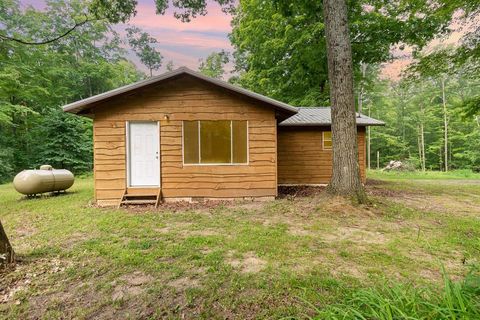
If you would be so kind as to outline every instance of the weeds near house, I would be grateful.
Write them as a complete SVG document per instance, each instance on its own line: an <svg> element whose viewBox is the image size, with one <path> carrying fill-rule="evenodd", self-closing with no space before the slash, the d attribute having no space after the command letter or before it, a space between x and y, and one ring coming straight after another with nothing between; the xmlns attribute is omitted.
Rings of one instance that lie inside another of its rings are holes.
<svg viewBox="0 0 480 320"><path fill-rule="evenodd" d="M459 282L452 281L443 269L444 286L441 293L433 288L418 287L413 284L401 284L397 283L387 284L379 288L369 288L352 291L343 302L323 309L315 308L316 315L312 319L341 319L345 320L370 319L386 320L405 319L436 319L447 319L451 320L462 319L480 319L480 276L474 268L463 281Z"/></svg>

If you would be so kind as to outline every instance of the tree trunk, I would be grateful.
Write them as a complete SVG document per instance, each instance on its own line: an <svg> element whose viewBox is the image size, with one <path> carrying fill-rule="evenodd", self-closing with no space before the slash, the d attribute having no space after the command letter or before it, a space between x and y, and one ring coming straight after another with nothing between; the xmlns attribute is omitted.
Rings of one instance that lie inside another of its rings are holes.
<svg viewBox="0 0 480 320"><path fill-rule="evenodd" d="M439 171L443 171L444 167L443 158L443 152L442 147L440 144L439 151Z"/></svg>
<svg viewBox="0 0 480 320"><path fill-rule="evenodd" d="M446 173L448 170L448 125L447 110L445 94L445 80L446 79L442 78L442 99L443 105L444 125L444 167Z"/></svg>
<svg viewBox="0 0 480 320"><path fill-rule="evenodd" d="M421 143L421 139L420 135L421 135L420 125L419 124L418 129L417 141L418 149L418 153L420 165L422 164L422 154Z"/></svg>
<svg viewBox="0 0 480 320"><path fill-rule="evenodd" d="M367 157L368 155L367 162L367 166L370 171L371 167L371 128L369 125L367 128ZM371 103L368 108L368 115L370 118L371 114Z"/></svg>
<svg viewBox="0 0 480 320"><path fill-rule="evenodd" d="M331 193L343 196L353 196L360 203L367 202L366 194L361 182L358 152L357 131L355 115L355 100L353 86L353 68L351 46L350 42L346 0L324 0L323 4L327 46L328 68L330 87L330 97L332 109L332 139L333 167L332 178L328 188Z"/></svg>
<svg viewBox="0 0 480 320"><path fill-rule="evenodd" d="M2 224L0 220L0 267L6 266L6 265L14 263L15 259L15 255L12 247L5 232Z"/></svg>
<svg viewBox="0 0 480 320"><path fill-rule="evenodd" d="M421 111L421 117L422 117L420 121L420 132L421 152L421 163L422 171L425 172L426 168L425 149L425 144L424 125L424 112L423 105L420 105Z"/></svg>

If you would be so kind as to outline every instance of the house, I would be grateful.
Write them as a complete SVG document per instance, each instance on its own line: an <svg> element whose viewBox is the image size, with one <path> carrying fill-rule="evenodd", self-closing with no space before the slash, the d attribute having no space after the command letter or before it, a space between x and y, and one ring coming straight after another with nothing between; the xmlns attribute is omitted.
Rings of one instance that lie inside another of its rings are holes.
<svg viewBox="0 0 480 320"><path fill-rule="evenodd" d="M171 200L253 198L275 198L279 184L327 184L331 174L331 141L329 108L297 108L216 79L209 78L185 67L64 106L64 111L92 118L94 130L94 166L95 200L100 205L116 205L120 203L157 203L161 198L167 201ZM365 178L365 126L384 124L363 115L357 119L363 180Z"/></svg>
<svg viewBox="0 0 480 320"><path fill-rule="evenodd" d="M281 185L324 185L329 183L332 172L332 149L331 124L331 109L326 107L315 108L309 107L298 108L298 113L291 117L279 123L277 131L278 173L278 183ZM359 161L362 181L366 181L366 126L380 126L385 124L383 122L366 116L357 114L356 120L357 124L359 155Z"/></svg>

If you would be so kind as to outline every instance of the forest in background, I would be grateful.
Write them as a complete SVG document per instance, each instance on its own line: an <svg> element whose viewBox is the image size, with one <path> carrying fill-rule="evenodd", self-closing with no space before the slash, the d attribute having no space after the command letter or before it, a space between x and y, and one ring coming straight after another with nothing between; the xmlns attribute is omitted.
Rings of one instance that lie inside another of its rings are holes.
<svg viewBox="0 0 480 320"><path fill-rule="evenodd" d="M480 170L479 67L478 26L465 35L458 47L439 48L425 56L421 50L432 39L447 34L444 26L451 23L451 13L422 12L419 8L393 8L384 16L368 10L360 10L362 3L351 7L353 50L355 67L356 94L363 113L384 121L387 126L372 128L370 132L370 160L372 169L376 167L378 153L380 168L391 160L405 160L419 169L433 170L458 169ZM63 113L62 105L146 78L165 63L155 46L157 40L135 27L129 27L124 39L103 19L82 24L67 36L46 45L28 45L0 39L0 181L8 181L19 171L46 163L78 173L92 170L92 120ZM200 71L210 76L222 78L225 64L232 60L235 67L230 82L296 106L328 106L328 84L322 16L310 7L301 5L284 8L256 0L242 1L234 13L231 37L234 53L221 52L213 53L199 64ZM51 0L43 12L32 8L20 9L18 1L6 0L0 3L0 18L2 30L25 39L45 39L63 30L73 17L84 15L88 10L84 1ZM394 82L380 78L380 64L391 59L391 48L413 46L416 60L400 81ZM463 10L467 19L478 17L478 2L452 1L452 10ZM147 76L127 59L127 49L132 50L149 71ZM174 68L174 62L170 61L165 65L169 71ZM409 19L398 19L406 14L411 15Z"/></svg>

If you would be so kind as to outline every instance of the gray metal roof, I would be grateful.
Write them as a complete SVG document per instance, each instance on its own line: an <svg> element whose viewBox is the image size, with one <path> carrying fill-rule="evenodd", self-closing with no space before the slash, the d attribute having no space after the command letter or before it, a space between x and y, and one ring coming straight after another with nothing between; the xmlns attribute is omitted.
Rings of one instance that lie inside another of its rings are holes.
<svg viewBox="0 0 480 320"><path fill-rule="evenodd" d="M331 125L331 107L300 107L298 113L285 120L278 125L282 126L327 126ZM381 121L374 119L362 114L357 113L356 121L358 126L382 126L386 124Z"/></svg>
<svg viewBox="0 0 480 320"><path fill-rule="evenodd" d="M186 67L180 67L178 69L131 84L97 95L78 101L63 106L63 111L74 113L78 113L95 103L125 93L141 88L145 86L157 83L182 74L186 74L224 88L263 102L268 104L288 115L292 115L298 112L298 109L290 105L253 92L236 86L224 81L208 77L198 72L196 72Z"/></svg>

